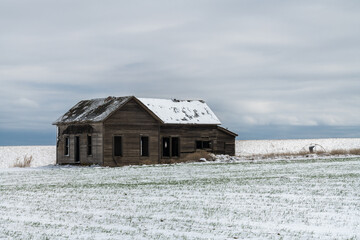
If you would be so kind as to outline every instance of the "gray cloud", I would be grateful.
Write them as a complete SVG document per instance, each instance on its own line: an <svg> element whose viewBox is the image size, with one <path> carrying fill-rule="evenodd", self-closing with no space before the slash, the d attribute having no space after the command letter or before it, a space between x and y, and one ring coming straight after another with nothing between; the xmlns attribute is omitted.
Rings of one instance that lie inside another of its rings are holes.
<svg viewBox="0 0 360 240"><path fill-rule="evenodd" d="M246 126L288 125L292 126L359 126L357 120L360 116L360 67L360 34L358 30L360 3L356 1L231 1L67 1L35 1L5 0L0 3L0 116L0 129L53 129L49 124L79 100L110 95L134 95L146 97L205 99L214 109L224 124L236 129Z"/></svg>

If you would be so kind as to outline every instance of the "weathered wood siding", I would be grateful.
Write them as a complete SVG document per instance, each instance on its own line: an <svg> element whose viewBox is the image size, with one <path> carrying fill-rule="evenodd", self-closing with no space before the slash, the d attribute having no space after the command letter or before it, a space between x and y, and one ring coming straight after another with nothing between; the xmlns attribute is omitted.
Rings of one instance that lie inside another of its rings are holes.
<svg viewBox="0 0 360 240"><path fill-rule="evenodd" d="M217 125L162 125L160 128L160 137L159 146L162 151L162 137L179 137L180 143L180 157L163 157L160 151L160 163L166 163L181 162L189 160L188 155L194 153L196 150L196 141L212 141L212 148L207 150L213 152L217 145Z"/></svg>
<svg viewBox="0 0 360 240"><path fill-rule="evenodd" d="M225 154L233 156L235 155L235 136L228 134L223 131L219 130L217 130L217 144L214 153L217 154Z"/></svg>
<svg viewBox="0 0 360 240"><path fill-rule="evenodd" d="M103 128L101 123L91 124L94 132L90 133L62 134L65 130L70 125L58 125L57 153L57 164L73 164L78 162L75 162L75 137L78 136L80 141L80 153L79 157L80 161L79 164L102 164L103 154L103 147L102 134ZM91 135L92 139L92 155L87 155L87 146L88 148L87 139L87 135ZM69 136L69 155L65 157L64 151L65 153L65 138ZM76 126L81 125L80 123Z"/></svg>
<svg viewBox="0 0 360 240"><path fill-rule="evenodd" d="M222 154L235 155L235 136L228 134L223 131L219 130L217 126L213 125L161 125L160 130L160 139L159 143L160 153L160 163L166 163L181 162L189 160L192 160L190 156L195 152L200 150L196 148L196 141L210 141L212 145L210 149L205 149L206 151L215 153L216 154ZM180 141L180 157L162 157L162 137L179 137Z"/></svg>
<svg viewBox="0 0 360 240"><path fill-rule="evenodd" d="M159 149L158 145L159 131L159 123L134 100L130 100L126 105L122 107L109 117L104 123L104 166L120 166L134 164L154 164L158 163ZM140 156L140 136L149 136L149 156L147 157ZM122 156L116 157L114 156L113 141L114 136L122 136Z"/></svg>

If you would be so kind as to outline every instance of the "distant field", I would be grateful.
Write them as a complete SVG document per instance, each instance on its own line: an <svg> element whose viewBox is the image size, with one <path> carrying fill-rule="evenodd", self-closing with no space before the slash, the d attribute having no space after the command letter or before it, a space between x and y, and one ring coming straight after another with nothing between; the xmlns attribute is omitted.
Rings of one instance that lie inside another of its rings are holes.
<svg viewBox="0 0 360 240"><path fill-rule="evenodd" d="M312 145L316 146L317 150L326 152L330 152L334 150L341 150L360 149L360 138L326 138L322 139L298 139L276 140L236 140L236 155L244 156L248 156L265 154L276 154L291 153L295 154L304 151L309 151L309 146Z"/></svg>
<svg viewBox="0 0 360 240"><path fill-rule="evenodd" d="M115 168L67 167L17 168L0 169L0 239L64 239L68 238L87 239L279 239L360 239L360 158L344 159L281 161L244 162L228 164L201 163L166 165L138 166Z"/></svg>
<svg viewBox="0 0 360 240"><path fill-rule="evenodd" d="M36 167L43 166L56 163L56 146L0 146L0 168L8 168L13 166L17 159L22 160L26 156L33 156L33 161L30 167Z"/></svg>

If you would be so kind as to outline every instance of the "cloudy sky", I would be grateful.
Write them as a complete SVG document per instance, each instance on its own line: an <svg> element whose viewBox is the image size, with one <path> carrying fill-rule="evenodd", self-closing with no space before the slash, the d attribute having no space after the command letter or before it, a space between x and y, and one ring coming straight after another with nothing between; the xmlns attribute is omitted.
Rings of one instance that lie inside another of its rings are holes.
<svg viewBox="0 0 360 240"><path fill-rule="evenodd" d="M50 124L80 100L100 97L134 95L140 97L191 99L204 99L216 113L225 126L238 133L240 139L308 138L329 137L360 137L360 0L315 1L199 0L120 1L64 0L60 1L42 0L0 0L0 145L54 144L56 129Z"/></svg>

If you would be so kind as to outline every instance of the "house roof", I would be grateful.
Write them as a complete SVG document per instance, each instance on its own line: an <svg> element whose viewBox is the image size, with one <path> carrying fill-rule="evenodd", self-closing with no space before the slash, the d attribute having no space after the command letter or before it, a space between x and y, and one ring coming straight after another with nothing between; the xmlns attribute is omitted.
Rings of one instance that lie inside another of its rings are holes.
<svg viewBox="0 0 360 240"><path fill-rule="evenodd" d="M96 99L86 100L81 101L62 116L56 120L53 124L70 123L100 122L103 121L132 98L134 98L141 103L142 106L165 124L211 124L220 125L221 123L216 116L204 101L200 100L186 100L143 98L138 98L131 96L125 97L112 97Z"/></svg>
<svg viewBox="0 0 360 240"><path fill-rule="evenodd" d="M74 106L62 116L56 120L53 124L65 123L88 122L100 122L106 119L110 114L123 105L132 97L108 97L106 98L101 98L81 101Z"/></svg>
<svg viewBox="0 0 360 240"><path fill-rule="evenodd" d="M213 112L204 101L200 100L185 100L165 99L143 98L137 98L141 102L152 112L166 124L214 124L218 125L222 123L219 120Z"/></svg>

